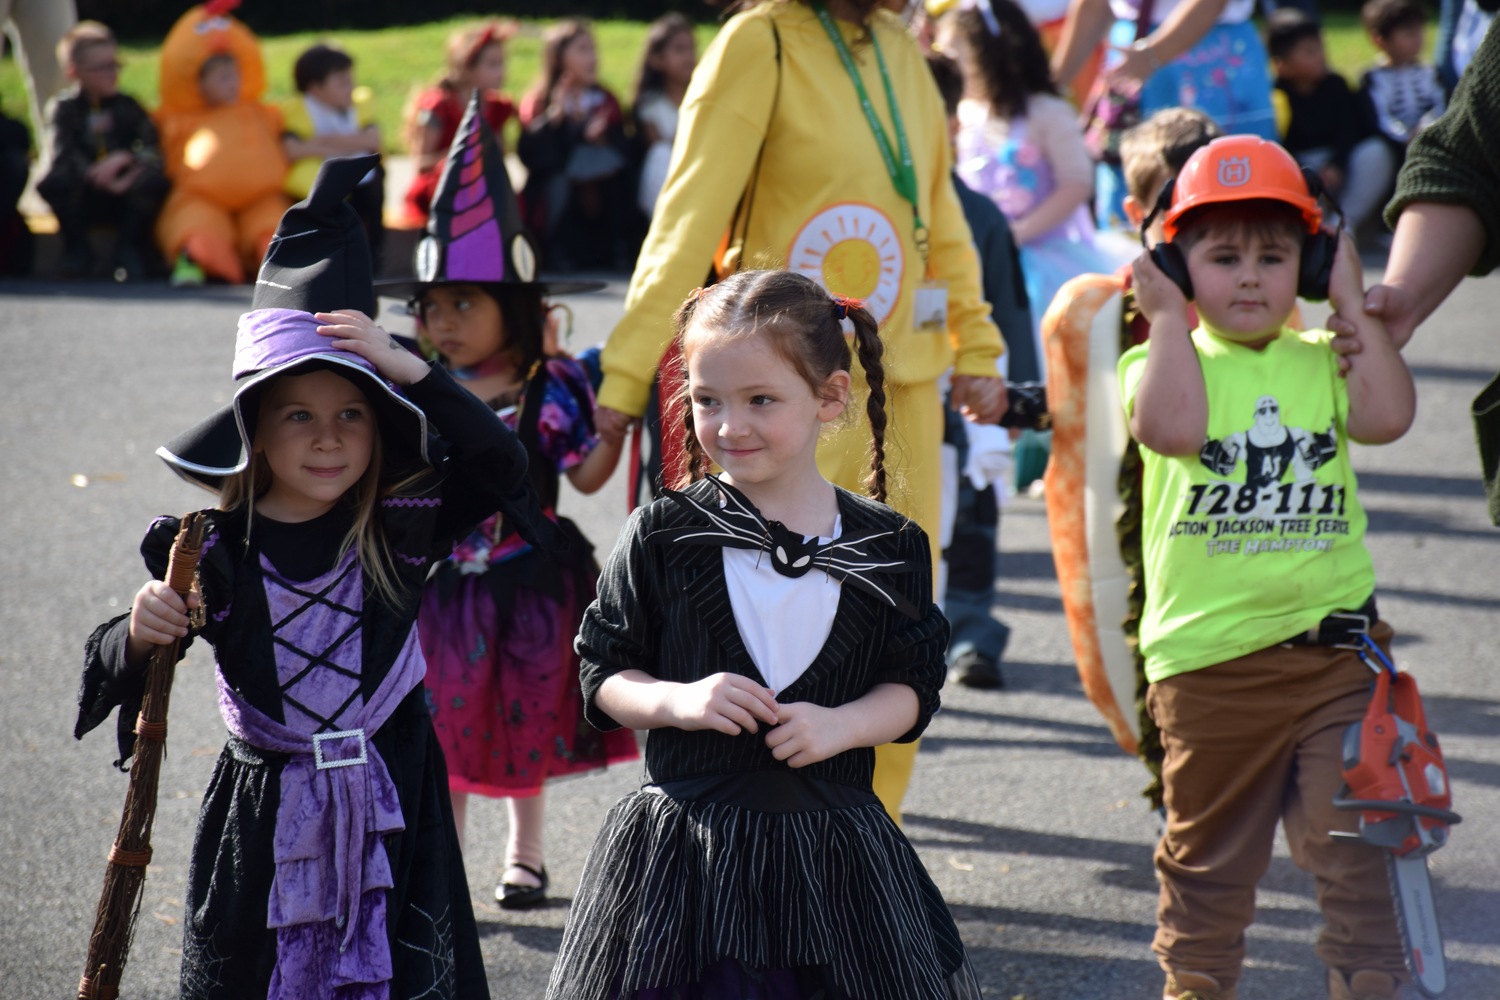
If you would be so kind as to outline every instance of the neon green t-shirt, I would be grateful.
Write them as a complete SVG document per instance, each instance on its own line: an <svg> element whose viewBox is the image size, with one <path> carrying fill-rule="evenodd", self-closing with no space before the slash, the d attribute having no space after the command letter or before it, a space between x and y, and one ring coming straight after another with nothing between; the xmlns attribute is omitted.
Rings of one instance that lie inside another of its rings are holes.
<svg viewBox="0 0 1500 1000"><path fill-rule="evenodd" d="M1209 434L1198 457L1165 457L1143 446L1143 553L1146 593L1140 636L1149 682L1208 666L1275 644L1312 627L1333 610L1359 608L1374 592L1373 564L1363 541L1367 520L1357 498L1346 433L1349 397L1326 331L1295 332L1287 329L1260 351L1217 337L1200 327L1192 332L1207 388ZM1120 392L1129 413L1145 367L1149 342L1129 350L1119 361Z"/></svg>

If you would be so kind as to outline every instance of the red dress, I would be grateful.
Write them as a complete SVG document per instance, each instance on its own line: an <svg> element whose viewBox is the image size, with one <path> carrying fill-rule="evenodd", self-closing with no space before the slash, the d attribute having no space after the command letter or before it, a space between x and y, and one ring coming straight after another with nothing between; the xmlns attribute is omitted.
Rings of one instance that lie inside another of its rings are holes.
<svg viewBox="0 0 1500 1000"><path fill-rule="evenodd" d="M558 475L581 462L598 442L592 423L593 394L585 373L572 358L551 358L542 377L527 386L519 428L513 407L499 414L527 446L531 475L548 513L569 537L568 552L541 556L493 516L460 544L429 580L420 609L419 635L428 666L426 683L435 732L447 760L451 790L497 797L527 797L539 793L546 779L593 770L639 756L635 736L630 730L598 731L584 718L579 659L572 646L585 610L594 601L598 572L591 545L571 522L554 514ZM538 394L541 405L530 421L524 415Z"/></svg>
<svg viewBox="0 0 1500 1000"><path fill-rule="evenodd" d="M419 95L415 108L416 123L422 128L437 128L439 141L437 148L445 151L451 146L468 102L468 95L461 95L448 84L444 83L430 88ZM415 228L424 226L446 160L446 156L428 169L417 173L403 198L403 209L408 223ZM503 147L503 128L510 119L516 116L516 107L509 97L495 93L485 94L483 105L484 118Z"/></svg>

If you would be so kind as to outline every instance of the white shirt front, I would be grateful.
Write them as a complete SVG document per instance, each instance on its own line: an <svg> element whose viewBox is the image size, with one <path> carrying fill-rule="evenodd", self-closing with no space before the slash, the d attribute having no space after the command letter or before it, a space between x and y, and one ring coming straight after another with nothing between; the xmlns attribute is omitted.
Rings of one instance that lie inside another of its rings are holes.
<svg viewBox="0 0 1500 1000"><path fill-rule="evenodd" d="M741 639L765 682L778 696L805 672L827 641L837 611L842 584L816 568L796 579L777 573L767 552L725 547L723 551L723 565L730 602ZM841 516L836 519L832 537L819 539L825 543L839 537L842 529Z"/></svg>

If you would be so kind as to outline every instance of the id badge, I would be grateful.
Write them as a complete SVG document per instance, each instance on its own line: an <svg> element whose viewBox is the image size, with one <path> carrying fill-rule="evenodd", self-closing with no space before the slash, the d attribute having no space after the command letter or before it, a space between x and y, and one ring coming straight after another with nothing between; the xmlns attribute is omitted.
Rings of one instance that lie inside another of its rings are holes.
<svg viewBox="0 0 1500 1000"><path fill-rule="evenodd" d="M916 287L914 302L914 329L924 332L946 332L947 328L948 290L945 281L925 280Z"/></svg>

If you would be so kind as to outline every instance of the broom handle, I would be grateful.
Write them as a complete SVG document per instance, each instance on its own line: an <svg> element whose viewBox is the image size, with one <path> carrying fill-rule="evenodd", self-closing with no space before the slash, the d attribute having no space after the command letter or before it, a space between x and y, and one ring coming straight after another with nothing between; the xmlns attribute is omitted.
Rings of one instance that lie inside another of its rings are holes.
<svg viewBox="0 0 1500 1000"><path fill-rule="evenodd" d="M150 835L155 810L160 764L166 736L166 716L180 643L179 639L153 649L148 658L145 690L135 728L137 736L125 803L117 836L111 848L83 974L78 989L78 1000L113 1000L117 997L146 869L151 857ZM202 548L204 525L201 513L185 515L171 551L165 582L185 600L192 589Z"/></svg>

